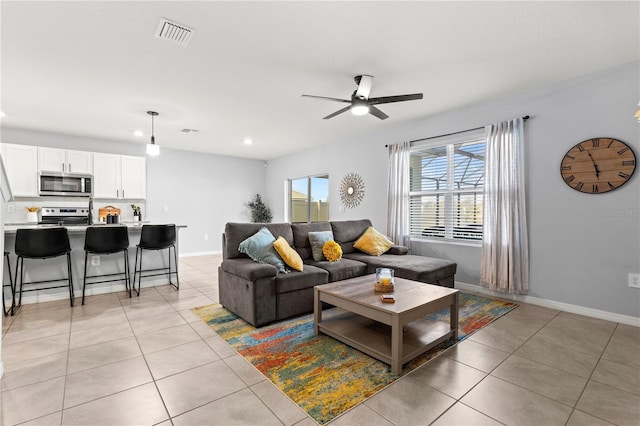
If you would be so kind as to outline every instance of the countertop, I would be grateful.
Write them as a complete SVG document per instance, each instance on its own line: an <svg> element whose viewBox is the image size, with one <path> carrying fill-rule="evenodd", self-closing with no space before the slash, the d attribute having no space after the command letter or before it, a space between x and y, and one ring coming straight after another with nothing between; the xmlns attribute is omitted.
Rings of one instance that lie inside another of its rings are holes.
<svg viewBox="0 0 640 426"><path fill-rule="evenodd" d="M122 222L118 224L109 225L105 224L83 225L70 225L64 226L68 231L70 233L85 233L87 226L126 226L131 230L135 231L141 229L143 225L152 223L148 222ZM17 229L44 229L60 226L55 224L45 224L23 223L8 223L4 225L4 234L15 234ZM186 225L176 225L176 228L186 228Z"/></svg>

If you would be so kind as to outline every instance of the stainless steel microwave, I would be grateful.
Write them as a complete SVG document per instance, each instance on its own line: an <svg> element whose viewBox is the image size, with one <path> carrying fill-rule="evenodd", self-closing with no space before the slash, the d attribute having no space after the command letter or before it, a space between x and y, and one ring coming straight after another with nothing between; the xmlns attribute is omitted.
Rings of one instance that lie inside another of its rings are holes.
<svg viewBox="0 0 640 426"><path fill-rule="evenodd" d="M84 196L88 197L92 195L93 191L93 179L92 175L84 174L78 174L59 172L42 172L39 177L39 194L42 196Z"/></svg>

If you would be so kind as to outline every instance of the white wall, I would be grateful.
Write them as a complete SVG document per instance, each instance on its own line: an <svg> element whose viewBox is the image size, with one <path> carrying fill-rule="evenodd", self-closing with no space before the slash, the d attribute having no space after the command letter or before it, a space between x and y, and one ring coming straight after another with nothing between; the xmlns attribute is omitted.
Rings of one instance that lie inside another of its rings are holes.
<svg viewBox="0 0 640 426"><path fill-rule="evenodd" d="M226 221L249 221L249 211L246 203L257 193L265 194L265 171L264 162L260 161L161 148L161 154L157 157L147 157L147 201L143 219L156 223L174 223L188 226L180 231L180 255L221 251L221 237ZM145 156L145 145L40 132L2 127L1 142L130 155ZM203 239L206 233L209 240Z"/></svg>
<svg viewBox="0 0 640 426"><path fill-rule="evenodd" d="M267 176L267 197L270 201L275 222L282 222L285 217L286 201L284 187L288 179L321 174L329 174L329 218L343 220L367 218L371 219L374 226L384 229L386 225L387 151L384 147L384 142L373 143L369 140L362 140L336 144L273 160L268 161ZM339 188L342 178L349 172L356 172L362 177L365 183L365 196L360 206L353 209L342 209L339 198Z"/></svg>
<svg viewBox="0 0 640 426"><path fill-rule="evenodd" d="M627 273L640 273L640 172L636 172L625 186L609 193L594 195L580 193L566 186L560 177L559 166L564 153L575 144L593 137L613 137L629 143L640 160L639 125L634 118L640 91L638 62L571 81L411 122L395 122L391 105L388 112L391 117L385 130L357 140L341 141L332 145L270 161L267 171L267 197L274 207L274 221L282 220L284 213L283 181L288 178L320 173L330 173L330 219L371 218L376 228L386 230L386 212L387 152L383 145L459 131L525 115L533 117L525 124L526 145L527 195L530 247L531 296L634 317L640 317L640 290L627 287ZM470 246L412 242L413 253L452 259L458 263L457 281L479 284L480 248ZM349 171L360 173L366 183L366 195L361 207L341 212L338 194L339 181ZM340 126L340 120L377 120L372 117L357 118L345 115L331 121L331 125Z"/></svg>
<svg viewBox="0 0 640 426"><path fill-rule="evenodd" d="M202 154L184 151L173 151L165 150L157 157L148 159L147 166L148 183L147 200L147 208L149 212L149 220L156 222L184 223L189 227L180 231L181 254L189 253L193 254L212 251L221 251L221 237L226 223L231 221L240 222L250 222L250 213L246 204L257 193L264 194L265 182L265 169L263 161ZM168 212L164 212L164 206L168 206Z"/></svg>

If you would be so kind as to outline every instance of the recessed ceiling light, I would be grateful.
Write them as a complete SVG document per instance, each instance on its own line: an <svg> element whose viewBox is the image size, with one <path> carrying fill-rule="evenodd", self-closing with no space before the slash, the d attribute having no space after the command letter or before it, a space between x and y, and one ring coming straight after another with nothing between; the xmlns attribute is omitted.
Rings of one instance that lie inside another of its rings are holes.
<svg viewBox="0 0 640 426"><path fill-rule="evenodd" d="M244 143L245 145L249 145L253 144L253 143L252 139L248 138L246 138L245 140L244 138Z"/></svg>
<svg viewBox="0 0 640 426"><path fill-rule="evenodd" d="M5 111L0 111L0 117L4 117L7 115L3 112Z"/></svg>
<svg viewBox="0 0 640 426"><path fill-rule="evenodd" d="M141 130L138 130L134 131L134 136L139 137L145 136L144 135L144 134Z"/></svg>

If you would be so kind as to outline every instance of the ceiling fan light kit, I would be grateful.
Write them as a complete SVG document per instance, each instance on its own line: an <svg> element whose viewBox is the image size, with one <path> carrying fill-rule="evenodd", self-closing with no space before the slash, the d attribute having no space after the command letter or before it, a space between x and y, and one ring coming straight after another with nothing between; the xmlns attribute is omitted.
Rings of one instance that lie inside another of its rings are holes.
<svg viewBox="0 0 640 426"><path fill-rule="evenodd" d="M371 111L369 107L366 103L362 102L358 102L351 105L350 109L352 114L358 116L362 116L367 114Z"/></svg>
<svg viewBox="0 0 640 426"><path fill-rule="evenodd" d="M370 114L382 120L388 118L389 116L373 105L423 99L422 93L371 98L369 97L371 90L373 76L363 74L354 76L354 80L358 86L351 96L351 100L312 95L307 95L303 94L302 97L307 97L321 99L350 104L350 105L335 112L323 118L330 119L351 109L352 114L358 116Z"/></svg>

